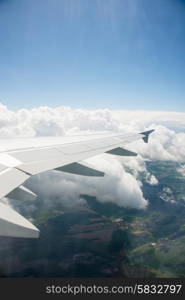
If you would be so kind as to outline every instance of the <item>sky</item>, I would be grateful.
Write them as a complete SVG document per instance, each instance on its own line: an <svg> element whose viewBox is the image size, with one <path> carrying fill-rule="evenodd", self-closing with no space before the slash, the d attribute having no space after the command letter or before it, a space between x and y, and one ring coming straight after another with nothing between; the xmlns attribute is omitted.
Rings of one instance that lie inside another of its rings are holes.
<svg viewBox="0 0 185 300"><path fill-rule="evenodd" d="M92 109L160 110L185 112L185 1L179 0L157 0L153 1L143 0L17 0L0 0L0 101L10 109L31 108L41 106L69 106L73 108Z"/></svg>

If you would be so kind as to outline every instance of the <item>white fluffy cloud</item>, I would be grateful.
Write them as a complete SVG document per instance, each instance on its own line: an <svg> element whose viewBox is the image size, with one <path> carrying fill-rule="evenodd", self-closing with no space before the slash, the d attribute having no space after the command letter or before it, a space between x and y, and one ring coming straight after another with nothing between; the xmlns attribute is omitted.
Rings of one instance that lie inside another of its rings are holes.
<svg viewBox="0 0 185 300"><path fill-rule="evenodd" d="M26 137L49 136L59 136L75 134L83 134L100 131L128 132L138 132L153 128L157 130L152 135L149 143L146 144L140 141L129 144L127 148L140 154L135 158L123 157L125 158L116 157L106 154L89 159L88 161L98 168L105 171L107 175L103 178L86 178L79 176L70 175L63 173L49 172L36 177L31 180L38 192L46 197L60 197L62 193L62 199L67 203L71 203L76 201L77 204L83 202L78 195L85 193L96 196L101 202L114 202L118 205L142 208L146 207L148 201L143 196L141 188L141 184L137 178L139 172L145 172L147 182L151 184L157 184L157 178L147 172L144 159L155 160L172 160L181 162L185 162L185 134L183 130L185 127L185 113L170 112L130 111L92 110L73 109L69 107L40 107L32 109L21 109L13 112L3 105L0 105L0 138Z"/></svg>
<svg viewBox="0 0 185 300"><path fill-rule="evenodd" d="M121 164L114 157L110 158L105 155L101 155L90 159L94 166L101 166L101 170L105 171L106 175L102 178L86 177L66 174L62 172L60 173L56 171L46 173L35 177L30 184L33 183L35 192L42 195L47 199L55 198L60 200L61 198L65 205L70 206L73 204L80 205L83 200L79 198L80 194L87 194L92 196L96 196L99 201L104 202L111 202L117 204L118 206L129 207L146 208L147 202L144 198L142 193L140 183L132 175L125 171Z"/></svg>
<svg viewBox="0 0 185 300"><path fill-rule="evenodd" d="M185 176L185 165L184 164L180 164L179 168L177 170L184 178Z"/></svg>

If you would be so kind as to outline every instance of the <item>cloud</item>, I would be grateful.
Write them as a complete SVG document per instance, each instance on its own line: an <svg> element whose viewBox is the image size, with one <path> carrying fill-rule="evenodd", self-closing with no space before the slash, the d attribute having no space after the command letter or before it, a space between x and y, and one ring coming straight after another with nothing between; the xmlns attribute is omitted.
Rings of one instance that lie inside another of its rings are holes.
<svg viewBox="0 0 185 300"><path fill-rule="evenodd" d="M179 172L184 178L185 176L185 165L181 164L177 170L177 172Z"/></svg>
<svg viewBox="0 0 185 300"><path fill-rule="evenodd" d="M90 160L94 167L101 166L101 170L105 171L106 175L102 178L84 177L76 175L72 175L61 172L53 171L44 173L38 176L33 177L30 181L30 186L34 187L34 191L43 197L47 201L53 197L56 201L60 201L67 206L83 204L82 199L80 197L81 194L86 194L97 197L97 200L104 203L107 202L111 202L121 207L145 208L147 205L147 200L144 199L141 189L141 183L136 180L134 176L124 170L121 164L113 157L108 157L108 155L99 155Z"/></svg>
<svg viewBox="0 0 185 300"><path fill-rule="evenodd" d="M154 175L148 173L144 160L172 160L180 162L184 162L185 158L185 134L182 129L185 128L185 113L170 112L138 111L112 111L107 109L93 110L73 109L69 107L40 107L32 109L22 109L15 111L11 111L5 105L0 105L0 138L27 137L52 136L61 136L75 134L83 134L106 131L127 133L130 132L139 132L154 128L155 132L151 136L150 141L147 145L141 141L137 141L125 147L140 154L136 157L116 157L106 154L92 158L88 160L95 167L106 172L105 178L88 178L62 173L48 172L31 179L30 181L39 194L43 195L47 198L56 197L60 198L64 203L76 203L77 206L84 201L80 198L80 194L85 193L96 196L99 201L106 202L113 202L120 206L125 206L143 208L147 206L147 200L143 197L141 184L137 177L140 172L144 172L146 177L146 181L151 184L157 184L158 182Z"/></svg>
<svg viewBox="0 0 185 300"><path fill-rule="evenodd" d="M171 130L163 126L153 124L154 129L155 127L155 132L151 135L150 143L144 147L143 143L138 143L136 147L136 149L144 158L152 160L168 160L180 162L184 162L185 160L185 150L184 152L185 144L185 133L183 132L176 133L174 130Z"/></svg>
<svg viewBox="0 0 185 300"><path fill-rule="evenodd" d="M164 201L166 202L170 202L171 204L175 204L176 202L173 192L169 187L165 187L160 194L160 198Z"/></svg>
<svg viewBox="0 0 185 300"><path fill-rule="evenodd" d="M159 183L157 178L153 175L148 172L146 172L146 182L150 184L151 185L158 185L158 183Z"/></svg>

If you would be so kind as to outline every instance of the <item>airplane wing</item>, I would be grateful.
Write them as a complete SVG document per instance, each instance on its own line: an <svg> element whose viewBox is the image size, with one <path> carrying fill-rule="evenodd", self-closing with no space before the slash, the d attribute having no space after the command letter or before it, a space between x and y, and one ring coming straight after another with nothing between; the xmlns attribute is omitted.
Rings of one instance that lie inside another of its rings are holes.
<svg viewBox="0 0 185 300"><path fill-rule="evenodd" d="M103 172L94 169L90 166L83 162L83 160L101 153L106 153L124 156L134 156L138 154L125 149L125 145L142 138L147 144L149 135L155 130L147 131L135 134L107 134L82 136L41 138L10 140L1 140L0 145L0 199L5 197L13 199L19 199L19 197L26 195L29 199L34 199L36 195L22 185L30 176L46 171L54 169L60 171L87 176L104 176ZM39 230L27 220L15 211L0 201L0 235L5 236L18 237L37 238L39 235Z"/></svg>

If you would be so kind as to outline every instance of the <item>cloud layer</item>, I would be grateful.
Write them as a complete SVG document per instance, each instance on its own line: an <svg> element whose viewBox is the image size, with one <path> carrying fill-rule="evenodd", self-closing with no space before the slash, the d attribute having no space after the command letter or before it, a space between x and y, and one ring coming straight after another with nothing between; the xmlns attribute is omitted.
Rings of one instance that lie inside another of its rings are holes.
<svg viewBox="0 0 185 300"><path fill-rule="evenodd" d="M95 132L109 131L120 132L138 132L154 128L155 130L151 137L149 144L139 141L129 144L127 148L140 154L135 158L130 158L126 157L122 158L104 154L87 160L92 164L92 165L106 172L105 178L88 178L62 173L48 172L31 179L33 189L46 198L59 197L65 203L78 205L83 202L80 198L80 194L85 193L96 196L99 201L106 202L113 202L120 206L124 206L142 208L146 207L147 201L143 196L141 188L141 184L138 179L139 172L145 172L146 176L146 181L150 184L157 184L158 182L154 175L148 173L145 165L144 160L172 160L180 162L185 162L185 133L183 132L185 127L185 113L169 112L122 111L98 110L91 110L73 109L69 107L59 107L55 108L47 107L40 107L28 110L22 109L15 111L8 110L4 105L0 105L0 138L28 137L51 136L61 136L75 134L85 134Z"/></svg>

